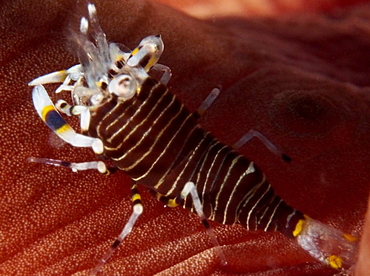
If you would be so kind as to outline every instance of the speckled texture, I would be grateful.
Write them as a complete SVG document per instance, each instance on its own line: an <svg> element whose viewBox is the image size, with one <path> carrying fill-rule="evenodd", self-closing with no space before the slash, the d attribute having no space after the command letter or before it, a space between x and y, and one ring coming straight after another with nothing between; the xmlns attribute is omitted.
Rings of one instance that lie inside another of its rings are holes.
<svg viewBox="0 0 370 276"><path fill-rule="evenodd" d="M100 21L110 40L123 43L132 48L146 35L161 33L165 43L165 51L160 62L171 67L174 75L168 86L194 111L214 86L222 85L222 94L201 120L203 126L230 145L251 128L259 130L286 151L294 159L290 165L274 156L256 140L241 148L241 152L258 163L262 167L278 193L291 204L311 216L357 236L362 230L368 194L369 135L370 33L370 5L326 15L298 15L273 19L221 19L205 22L190 18L165 6L145 1L96 1ZM66 38L68 27L79 18L73 1L44 1L13 1L0 6L0 29L1 115L0 258L0 275L86 275L86 270L92 268L120 231L130 215L129 180L122 172L106 178L96 172L73 173L68 170L26 162L29 156L46 157L78 162L97 159L90 150L73 148L59 143L37 116L31 101L31 89L26 85L30 80L42 74L69 67L77 62ZM334 275L334 271L317 263L293 243L278 233L249 232L237 226L213 225L229 262L229 267L220 267L211 243L197 217L179 208L165 208L142 189L145 206L145 212L134 231L120 247L104 268L102 275L227 275L252 272L256 275Z"/></svg>

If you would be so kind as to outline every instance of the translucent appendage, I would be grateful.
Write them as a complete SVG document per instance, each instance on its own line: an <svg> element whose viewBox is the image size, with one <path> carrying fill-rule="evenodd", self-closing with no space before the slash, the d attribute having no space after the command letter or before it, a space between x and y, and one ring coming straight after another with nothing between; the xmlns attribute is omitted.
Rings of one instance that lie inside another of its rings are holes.
<svg viewBox="0 0 370 276"><path fill-rule="evenodd" d="M302 230L297 237L298 244L304 249L309 252L310 255L336 269L347 269L354 265L356 261L356 255L358 247L357 238L349 234L345 234L342 232L327 225L307 217L303 226Z"/></svg>

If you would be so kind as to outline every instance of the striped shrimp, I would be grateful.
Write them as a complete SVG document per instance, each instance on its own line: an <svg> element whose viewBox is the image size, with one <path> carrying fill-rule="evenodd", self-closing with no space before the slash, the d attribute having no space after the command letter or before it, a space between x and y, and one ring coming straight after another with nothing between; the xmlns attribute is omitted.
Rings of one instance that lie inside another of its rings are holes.
<svg viewBox="0 0 370 276"><path fill-rule="evenodd" d="M257 165L234 150L253 137L257 137L273 152L281 154L263 135L256 131L250 131L233 147L223 144L205 130L200 127L197 118L208 108L219 92L216 87L195 113L190 112L166 86L171 76L171 71L167 66L157 63L164 49L163 41L159 35L145 37L133 51L125 52L115 43L108 43L97 19L96 10L94 4L88 4L88 18L82 17L80 24L80 33L75 35L79 50L78 55L81 63L68 69L48 74L37 78L29 83L33 88L32 96L35 109L45 124L63 140L75 147L91 147L95 154L111 160L115 167L107 167L103 161L76 163L50 159L31 157L29 161L70 168L74 171L96 169L101 173L109 174L118 169L123 171L135 181L131 189L133 209L131 216L120 234L106 253L92 270L91 275L97 274L121 242L131 231L136 221L143 211L143 207L137 187L137 183L147 187L154 192L159 200L170 207L181 206L199 216L214 244L222 263L226 264L227 260L208 222L210 220L223 224L239 224L250 230L277 231L294 240L313 257L339 270L347 269L354 264L357 247L356 238L315 220L290 206L274 192L273 188ZM62 83L55 92L71 91L72 105L61 99L54 106L42 84ZM70 116L79 116L82 135L78 134L65 120L60 113ZM150 75L155 71L163 73L158 81Z"/></svg>

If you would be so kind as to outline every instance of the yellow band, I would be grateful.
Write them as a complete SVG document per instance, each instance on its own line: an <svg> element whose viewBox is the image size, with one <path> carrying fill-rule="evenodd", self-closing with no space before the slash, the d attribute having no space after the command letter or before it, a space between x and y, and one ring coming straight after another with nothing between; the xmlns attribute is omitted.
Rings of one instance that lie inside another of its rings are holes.
<svg viewBox="0 0 370 276"><path fill-rule="evenodd" d="M147 71L149 71L150 68L158 61L157 57L153 55L149 60L147 64L146 64L144 69Z"/></svg>
<svg viewBox="0 0 370 276"><path fill-rule="evenodd" d="M71 129L71 128L68 124L65 124L54 131L56 132L54 133L61 134Z"/></svg>
<svg viewBox="0 0 370 276"><path fill-rule="evenodd" d="M136 48L131 52L131 56L133 56L138 53L139 49L138 47Z"/></svg>
<svg viewBox="0 0 370 276"><path fill-rule="evenodd" d="M56 111L53 105L47 105L49 106L45 106L42 110L41 115L41 117L44 122L46 121L46 117L49 112L52 111Z"/></svg>
<svg viewBox="0 0 370 276"><path fill-rule="evenodd" d="M140 194L137 193L132 196L132 201L139 200L141 200L141 198Z"/></svg>

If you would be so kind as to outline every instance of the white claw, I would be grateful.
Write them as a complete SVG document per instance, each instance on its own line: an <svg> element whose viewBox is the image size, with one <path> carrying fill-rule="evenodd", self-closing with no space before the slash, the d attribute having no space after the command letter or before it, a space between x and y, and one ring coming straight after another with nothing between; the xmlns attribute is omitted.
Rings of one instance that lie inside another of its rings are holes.
<svg viewBox="0 0 370 276"><path fill-rule="evenodd" d="M64 81L68 75L68 74L67 70L60 70L62 71L53 72L39 77L35 79L28 83L29 86L35 86L40 84L55 83L60 83Z"/></svg>

